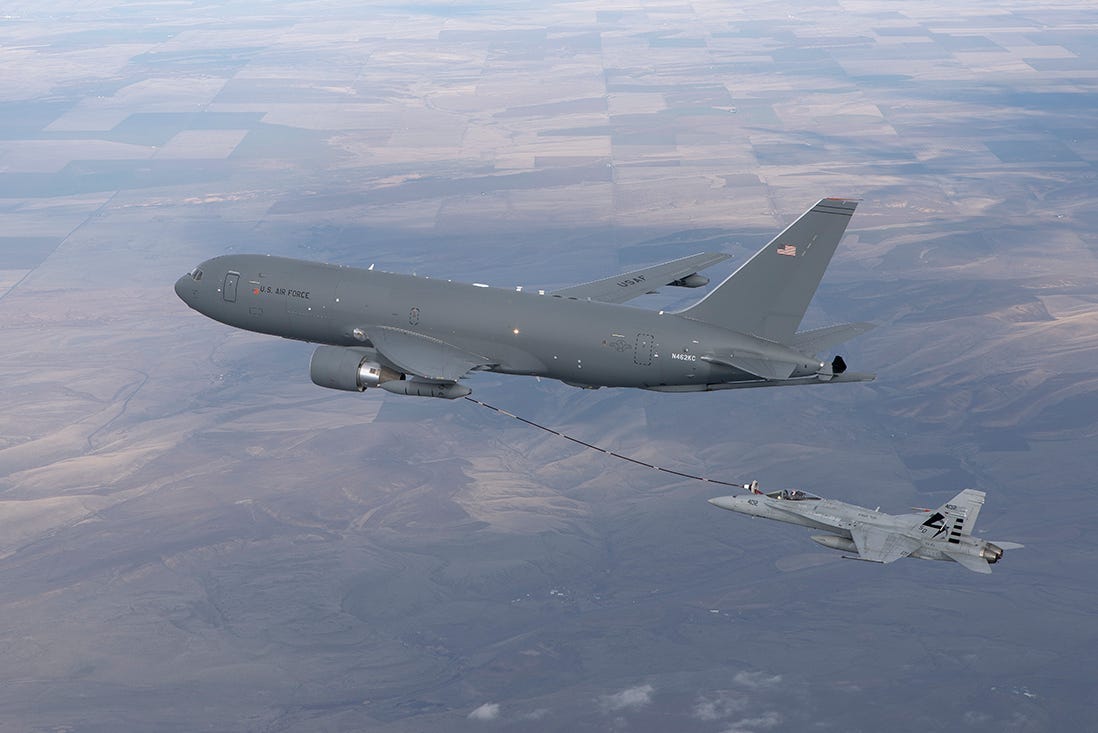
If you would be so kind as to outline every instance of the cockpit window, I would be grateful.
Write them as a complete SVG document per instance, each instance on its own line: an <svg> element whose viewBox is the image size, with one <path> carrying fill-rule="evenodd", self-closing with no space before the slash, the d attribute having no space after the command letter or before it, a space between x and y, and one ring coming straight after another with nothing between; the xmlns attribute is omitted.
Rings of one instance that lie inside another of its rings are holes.
<svg viewBox="0 0 1098 733"><path fill-rule="evenodd" d="M202 280L202 270L198 268L193 269L190 274L193 280L198 281Z"/></svg>
<svg viewBox="0 0 1098 733"><path fill-rule="evenodd" d="M771 498L794 501L819 500L822 498L805 491L793 489L784 489L779 491L770 492L766 495Z"/></svg>

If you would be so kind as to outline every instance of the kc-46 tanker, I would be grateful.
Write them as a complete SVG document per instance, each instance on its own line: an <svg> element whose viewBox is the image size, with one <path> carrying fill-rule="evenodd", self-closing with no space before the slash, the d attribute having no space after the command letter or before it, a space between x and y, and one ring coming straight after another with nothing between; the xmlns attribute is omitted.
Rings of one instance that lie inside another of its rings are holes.
<svg viewBox="0 0 1098 733"><path fill-rule="evenodd" d="M690 392L755 387L870 381L873 375L850 373L842 356L819 358L820 354L872 327L858 322L798 333L801 321L855 209L855 200L823 198L696 304L675 312L651 311L620 304L662 286L701 287L710 281L697 272L729 257L723 253L701 253L605 279L553 291L499 288L256 254L225 255L210 259L179 279L174 290L194 310L233 327L319 344L311 359L311 379L322 387L354 391L377 387L395 394L457 398L472 392L461 380L470 372L483 371L551 378L582 388L630 387L669 392Z"/></svg>

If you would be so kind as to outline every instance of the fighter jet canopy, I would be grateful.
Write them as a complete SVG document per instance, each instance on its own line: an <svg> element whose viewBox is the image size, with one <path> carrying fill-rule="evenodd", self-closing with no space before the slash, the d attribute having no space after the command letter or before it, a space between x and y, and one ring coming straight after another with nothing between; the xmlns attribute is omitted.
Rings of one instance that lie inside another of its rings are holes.
<svg viewBox="0 0 1098 733"><path fill-rule="evenodd" d="M821 497L799 489L784 489L766 493L769 498L794 501L821 500Z"/></svg>

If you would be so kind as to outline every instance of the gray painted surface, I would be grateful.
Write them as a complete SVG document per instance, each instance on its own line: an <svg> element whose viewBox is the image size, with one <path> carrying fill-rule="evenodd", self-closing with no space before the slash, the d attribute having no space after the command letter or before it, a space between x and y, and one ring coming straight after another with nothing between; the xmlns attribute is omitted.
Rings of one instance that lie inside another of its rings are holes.
<svg viewBox="0 0 1098 733"><path fill-rule="evenodd" d="M361 389L382 384L368 375L382 367L393 372L388 380L436 384L428 390L390 384L389 391L454 398L469 394L468 388L446 389L472 370L552 378L583 388L630 387L669 391L702 391L743 387L864 381L872 376L846 373L842 360L822 361L803 347L832 346L866 329L861 323L829 330L825 336L795 333L853 213L857 202L824 198L696 304L677 313L649 311L619 304L661 285L707 282L692 270L723 260L723 255L705 253L553 293L513 290L254 254L230 255L209 259L176 283L176 293L192 308L223 323L242 329L353 350L356 360L318 350L311 369L316 383L342 389Z"/></svg>
<svg viewBox="0 0 1098 733"><path fill-rule="evenodd" d="M903 557L956 562L975 572L986 574L991 572L990 565L1001 559L1005 550L1023 547L1016 543L984 540L970 536L986 496L985 492L966 489L934 511L903 515L893 515L836 500L825 499L797 489L761 493L754 482L748 494L709 499L714 506L754 517L760 517L826 531L825 535L811 536L812 540L826 547L854 553L854 559L888 564Z"/></svg>

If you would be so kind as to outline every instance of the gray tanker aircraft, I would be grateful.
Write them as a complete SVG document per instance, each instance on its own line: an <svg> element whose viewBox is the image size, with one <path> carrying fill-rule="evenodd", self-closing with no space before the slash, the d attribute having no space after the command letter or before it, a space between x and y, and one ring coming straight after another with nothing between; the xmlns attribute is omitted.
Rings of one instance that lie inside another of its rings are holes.
<svg viewBox="0 0 1098 733"><path fill-rule="evenodd" d="M724 253L700 253L629 273L549 292L499 288L256 254L223 255L204 262L175 283L176 294L192 309L233 327L319 344L311 359L310 377L319 386L356 392L376 386L391 393L456 399L472 393L460 380L473 370L551 378L581 388L630 387L669 392L691 392L753 387L868 381L873 375L849 373L841 356L822 360L815 355L870 329L872 324L846 324L797 333L798 327L858 203L854 200L823 198L696 304L675 312L644 310L620 304L662 286L701 287L710 281L697 271L728 258Z"/></svg>
<svg viewBox="0 0 1098 733"><path fill-rule="evenodd" d="M851 558L880 563L890 563L903 557L912 557L931 560L953 561L974 572L991 573L990 566L1001 558L1005 550L1023 548L1019 543L981 540L970 536L986 496L985 492L967 489L934 511L920 509L918 514L892 515L835 500L825 499L802 490L784 490L765 493L759 491L757 481L743 487L749 490L749 494L714 498L707 500L717 507L744 514L824 530L829 533L811 536L812 540L828 548L854 553Z"/></svg>

